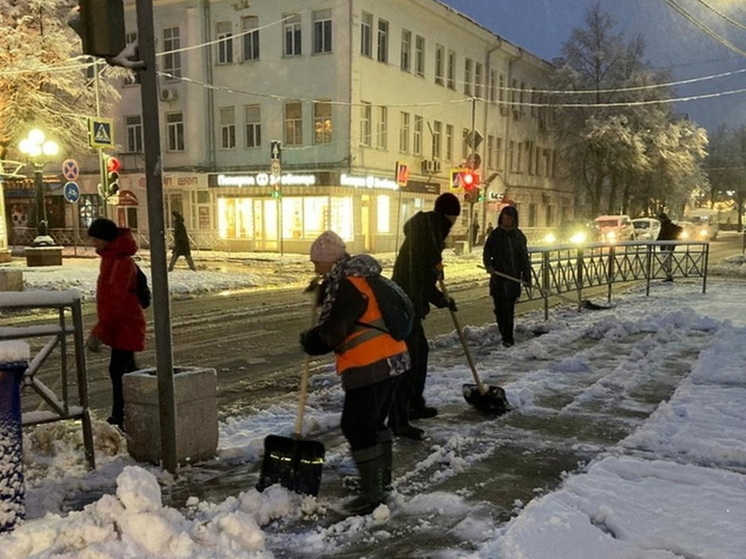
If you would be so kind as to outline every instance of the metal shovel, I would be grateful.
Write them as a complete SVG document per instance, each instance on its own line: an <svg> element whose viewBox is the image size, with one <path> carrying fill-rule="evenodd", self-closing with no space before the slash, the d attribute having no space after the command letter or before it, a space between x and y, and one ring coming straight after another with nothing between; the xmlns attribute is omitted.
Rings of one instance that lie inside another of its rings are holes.
<svg viewBox="0 0 746 559"><path fill-rule="evenodd" d="M453 323L471 370L475 383L465 383L462 387L463 395L466 402L472 405L479 411L491 414L500 415L512 410L507 400L504 389L500 387L486 385L481 381L472 357L455 311L449 308ZM448 296L444 281L440 279L440 289L446 297Z"/></svg>
<svg viewBox="0 0 746 559"><path fill-rule="evenodd" d="M260 491L276 483L294 492L316 496L319 492L325 457L325 446L319 441L302 439L302 431L303 419L307 397L308 381L310 365L310 356L306 355L304 359L300 385L299 405L294 428L294 437L287 437L276 435L268 435L264 441L264 455L261 470L260 479L256 487Z"/></svg>

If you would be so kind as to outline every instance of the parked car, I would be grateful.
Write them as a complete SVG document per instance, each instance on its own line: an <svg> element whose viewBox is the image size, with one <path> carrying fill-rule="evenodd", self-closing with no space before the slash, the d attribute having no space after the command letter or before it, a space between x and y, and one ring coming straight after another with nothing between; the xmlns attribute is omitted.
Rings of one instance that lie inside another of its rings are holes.
<svg viewBox="0 0 746 559"><path fill-rule="evenodd" d="M635 240L635 229L631 219L628 215L603 215L596 218L595 221L600 230L603 242L613 242Z"/></svg>
<svg viewBox="0 0 746 559"><path fill-rule="evenodd" d="M595 222L580 219L564 221L544 237L544 242L551 244L580 244L596 242L600 241L600 232Z"/></svg>
<svg viewBox="0 0 746 559"><path fill-rule="evenodd" d="M660 221L655 218L649 218L637 218L632 220L635 232L635 238L639 240L656 240L660 231L661 225Z"/></svg>

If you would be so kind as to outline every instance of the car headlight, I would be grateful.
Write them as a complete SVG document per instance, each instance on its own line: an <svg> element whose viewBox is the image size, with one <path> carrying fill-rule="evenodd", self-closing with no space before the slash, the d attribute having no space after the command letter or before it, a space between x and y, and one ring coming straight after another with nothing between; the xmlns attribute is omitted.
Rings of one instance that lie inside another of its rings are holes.
<svg viewBox="0 0 746 559"><path fill-rule="evenodd" d="M585 242L586 240L586 234L582 232L577 232L570 237L570 241L575 244L581 244Z"/></svg>
<svg viewBox="0 0 746 559"><path fill-rule="evenodd" d="M612 231L607 233L606 236L608 242L615 242L617 237L616 233Z"/></svg>
<svg viewBox="0 0 746 559"><path fill-rule="evenodd" d="M556 242L556 238L554 234L550 233L544 237L544 241L547 243L554 243Z"/></svg>
<svg viewBox="0 0 746 559"><path fill-rule="evenodd" d="M702 237L706 237L708 236L708 232L707 229L702 229L699 231L699 235Z"/></svg>

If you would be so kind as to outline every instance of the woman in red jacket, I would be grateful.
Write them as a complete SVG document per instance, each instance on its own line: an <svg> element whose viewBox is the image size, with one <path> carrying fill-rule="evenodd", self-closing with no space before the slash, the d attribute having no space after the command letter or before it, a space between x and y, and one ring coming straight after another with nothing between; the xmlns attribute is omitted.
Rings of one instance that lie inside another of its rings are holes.
<svg viewBox="0 0 746 559"><path fill-rule="evenodd" d="M137 295L137 269L132 257L137 252L137 245L129 229L118 227L111 219L99 218L90 223L88 235L101 258L100 271L97 281L96 298L98 321L92 329L88 344L89 349L96 352L102 343L111 348L109 374L112 383L113 402L111 415L107 421L122 428L124 423L124 404L122 386L123 375L136 370L135 353L144 349L145 327L145 317Z"/></svg>

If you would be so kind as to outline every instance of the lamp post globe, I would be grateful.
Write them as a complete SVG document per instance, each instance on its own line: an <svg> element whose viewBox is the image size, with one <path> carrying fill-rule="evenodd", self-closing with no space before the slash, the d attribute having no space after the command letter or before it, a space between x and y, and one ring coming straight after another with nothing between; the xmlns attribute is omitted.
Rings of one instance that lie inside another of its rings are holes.
<svg viewBox="0 0 746 559"><path fill-rule="evenodd" d="M34 246L54 245L52 238L48 235L46 209L44 197L43 168L48 159L55 157L59 151L59 145L52 140L47 140L43 131L39 129L32 129L25 138L19 142L19 149L28 159L34 168L34 182L36 198L36 213L37 235L34 241Z"/></svg>

